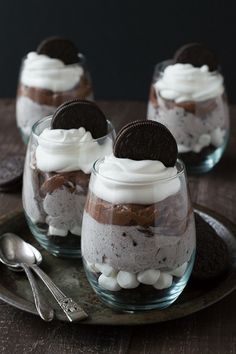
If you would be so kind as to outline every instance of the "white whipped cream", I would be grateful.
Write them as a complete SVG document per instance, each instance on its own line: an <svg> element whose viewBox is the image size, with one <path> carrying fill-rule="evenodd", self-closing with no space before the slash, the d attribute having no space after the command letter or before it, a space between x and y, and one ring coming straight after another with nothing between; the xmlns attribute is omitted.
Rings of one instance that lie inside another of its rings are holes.
<svg viewBox="0 0 236 354"><path fill-rule="evenodd" d="M112 139L108 136L99 143L93 138L90 132L82 127L78 129L62 130L64 129L51 129L47 128L42 132L38 138L38 145L36 149L36 165L41 171L48 172L65 172L81 170L85 173L90 173L94 162L98 159L110 154L112 150Z"/></svg>
<svg viewBox="0 0 236 354"><path fill-rule="evenodd" d="M177 103L188 101L202 101L214 98L222 94L224 90L223 83L223 78L221 74L214 72L215 73L210 72L207 65L200 67L195 67L190 64L184 64L179 63L167 66L164 71L162 77L156 82L154 86L158 95L159 92L161 96L166 99L173 100Z"/></svg>
<svg viewBox="0 0 236 354"><path fill-rule="evenodd" d="M60 92L69 90L73 88L79 81L84 72L83 68L78 64L74 64L66 65L60 59L51 58L46 55L38 54L35 52L29 52L24 62L23 67L21 75L21 83L27 86L50 90L54 92Z"/></svg>
<svg viewBox="0 0 236 354"><path fill-rule="evenodd" d="M112 154L105 157L104 161L98 165L98 173L91 184L91 190L96 196L111 203L127 203L148 204L160 201L178 192L180 188L180 181L178 177L174 178L171 178L177 175L177 171L176 167L165 167L163 163L159 161L148 160L134 161L136 160L117 158ZM165 178L170 178L169 181Z"/></svg>

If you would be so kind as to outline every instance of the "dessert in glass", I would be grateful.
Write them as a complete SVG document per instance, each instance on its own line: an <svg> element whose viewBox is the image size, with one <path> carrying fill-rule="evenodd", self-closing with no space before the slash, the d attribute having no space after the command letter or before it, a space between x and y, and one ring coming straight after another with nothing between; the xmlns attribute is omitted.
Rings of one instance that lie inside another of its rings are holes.
<svg viewBox="0 0 236 354"><path fill-rule="evenodd" d="M153 80L151 87L147 115L149 119L160 122L168 127L176 139L178 146L179 157L184 161L188 172L193 173L200 173L209 172L220 159L225 149L229 135L229 113L225 90L223 77L219 70L218 64L214 54L209 50L200 44L189 44L179 49L172 60L167 60L158 64L155 69Z"/></svg>
<svg viewBox="0 0 236 354"><path fill-rule="evenodd" d="M82 243L81 247L84 266L87 277L93 289L104 303L117 310L126 311L144 310L167 307L176 300L186 285L191 273L194 261L196 244L195 237L195 226L193 212L188 191L183 163L177 159L177 146L173 137L166 127L157 122L145 120L131 123L121 130L115 141L113 154L97 161L94 165L89 185L89 189L82 222Z"/></svg>
<svg viewBox="0 0 236 354"><path fill-rule="evenodd" d="M85 203L90 175L94 161L111 153L115 133L112 125L106 118L101 110L93 102L78 100L72 100L61 105L52 116L41 119L34 125L28 146L23 179L23 206L28 224L33 235L40 244L52 254L57 256L74 257L80 256L80 242L82 215Z"/></svg>
<svg viewBox="0 0 236 354"><path fill-rule="evenodd" d="M93 100L93 94L90 76L86 66L86 61L84 55L79 53L75 45L70 41L66 39L58 37L50 37L45 40L38 46L37 51L28 53L23 60L20 73L16 102L16 115L17 125L21 133L23 141L27 144L33 124L43 117L53 114L57 107L66 101L75 98L89 100Z"/></svg>

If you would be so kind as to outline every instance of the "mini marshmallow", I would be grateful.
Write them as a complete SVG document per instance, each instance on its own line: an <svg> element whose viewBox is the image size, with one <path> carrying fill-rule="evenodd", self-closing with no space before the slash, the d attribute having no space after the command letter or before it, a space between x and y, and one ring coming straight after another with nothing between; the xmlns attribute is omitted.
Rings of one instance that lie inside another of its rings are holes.
<svg viewBox="0 0 236 354"><path fill-rule="evenodd" d="M170 271L168 271L168 273L174 276L178 277L182 277L184 274L186 270L188 263L186 262L184 263L180 266L177 268Z"/></svg>
<svg viewBox="0 0 236 354"><path fill-rule="evenodd" d="M219 127L215 129L211 134L211 138L212 144L216 147L220 147L223 143L224 142L225 130L222 129Z"/></svg>
<svg viewBox="0 0 236 354"><path fill-rule="evenodd" d="M195 144L193 147L193 152L198 153L201 151L202 147L200 144Z"/></svg>
<svg viewBox="0 0 236 354"><path fill-rule="evenodd" d="M208 134L202 134L199 138L198 143L193 147L193 151L196 153L199 153L202 149L203 148L207 146L211 143L211 136Z"/></svg>
<svg viewBox="0 0 236 354"><path fill-rule="evenodd" d="M62 236L62 237L67 236L68 232L68 231L64 229L60 229L52 226L50 225L49 224L49 228L48 232L50 236L51 235Z"/></svg>
<svg viewBox="0 0 236 354"><path fill-rule="evenodd" d="M107 290L114 291L119 291L121 289L117 281L116 277L108 277L103 274L101 274L98 279L98 284L103 288Z"/></svg>
<svg viewBox="0 0 236 354"><path fill-rule="evenodd" d="M202 134L199 139L198 141L198 145L199 144L203 147L208 146L210 144L211 140L211 136L208 134Z"/></svg>
<svg viewBox="0 0 236 354"><path fill-rule="evenodd" d="M92 272L99 273L99 270L94 266L96 265L90 262L86 261L87 268Z"/></svg>
<svg viewBox="0 0 236 354"><path fill-rule="evenodd" d="M168 288L172 285L173 277L172 275L164 272L161 272L161 273L158 280L157 281L153 286L157 289L160 290L167 288Z"/></svg>
<svg viewBox="0 0 236 354"><path fill-rule="evenodd" d="M70 229L70 232L75 235L81 236L81 227L79 225L75 225L74 227Z"/></svg>
<svg viewBox="0 0 236 354"><path fill-rule="evenodd" d="M96 269L103 274L108 277L113 276L115 276L117 273L113 267L105 263L102 264L96 263L95 266Z"/></svg>
<svg viewBox="0 0 236 354"><path fill-rule="evenodd" d="M123 288L128 289L132 289L138 287L139 283L137 280L136 276L134 273L123 271L119 271L117 277L117 281L119 285Z"/></svg>
<svg viewBox="0 0 236 354"><path fill-rule="evenodd" d="M138 281L143 284L150 285L154 285L157 281L160 275L161 274L159 270L149 269L148 270L142 271L138 273L137 278Z"/></svg>

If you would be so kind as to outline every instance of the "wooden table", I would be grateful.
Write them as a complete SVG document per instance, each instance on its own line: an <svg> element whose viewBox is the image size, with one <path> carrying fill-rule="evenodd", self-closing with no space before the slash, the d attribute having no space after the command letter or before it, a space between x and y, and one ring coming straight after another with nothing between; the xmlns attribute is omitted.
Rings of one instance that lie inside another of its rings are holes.
<svg viewBox="0 0 236 354"><path fill-rule="evenodd" d="M161 324L137 327L89 327L77 324L70 324L58 322L45 323L37 317L23 312L0 301L0 353L15 354L28 353L43 354L83 353L87 354L100 353L112 354L139 353L159 353L170 354L174 353L199 354L213 353L217 354L221 353L225 354L236 353L236 291L223 300L207 309L185 318ZM236 223L236 123L233 119L236 112L236 106L231 108L232 127L231 139L224 157L212 172L200 177L189 177L189 183L193 201L208 207L225 216ZM24 152L24 148L15 124L14 101L9 99L0 100L0 150L1 158L11 153ZM117 130L128 121L145 118L146 106L143 102L100 102L100 106L112 120ZM7 213L21 207L21 192L13 194L0 194L0 215Z"/></svg>

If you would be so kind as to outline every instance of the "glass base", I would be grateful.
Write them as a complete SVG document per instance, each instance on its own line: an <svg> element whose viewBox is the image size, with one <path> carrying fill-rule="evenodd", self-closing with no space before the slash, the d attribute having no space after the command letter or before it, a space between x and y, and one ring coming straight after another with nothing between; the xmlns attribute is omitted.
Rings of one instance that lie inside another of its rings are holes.
<svg viewBox="0 0 236 354"><path fill-rule="evenodd" d="M31 232L40 245L45 249L51 254L58 257L73 258L81 258L81 237L77 235L74 235L70 233L66 237L58 236L49 236L46 234L47 230L45 228L44 224L41 226L34 224L29 217L25 213L27 222Z"/></svg>
<svg viewBox="0 0 236 354"><path fill-rule="evenodd" d="M179 157L184 163L188 174L203 174L208 172L218 163L222 156L226 146L226 142L225 144L218 148L209 147L205 148L199 153L190 152L188 153L179 154Z"/></svg>
<svg viewBox="0 0 236 354"><path fill-rule="evenodd" d="M95 292L104 303L106 305L116 311L128 313L132 313L140 311L150 310L155 309L163 309L169 307L179 296L182 292L186 285L191 274L194 262L195 256L195 251L189 262L188 267L184 274L181 278L173 277L173 283L171 287L163 290L156 290L153 286L149 285L144 285L140 284L138 288L132 289L124 289L114 292L106 290L102 288L98 285L98 275L90 271L86 265L86 261L83 260L85 272L89 282L91 286Z"/></svg>

